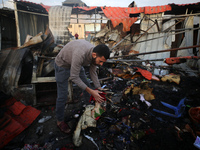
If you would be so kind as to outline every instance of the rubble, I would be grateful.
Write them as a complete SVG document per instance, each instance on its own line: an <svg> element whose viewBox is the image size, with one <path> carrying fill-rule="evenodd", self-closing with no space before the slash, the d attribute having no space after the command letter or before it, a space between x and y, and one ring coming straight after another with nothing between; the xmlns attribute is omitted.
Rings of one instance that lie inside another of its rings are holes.
<svg viewBox="0 0 200 150"><path fill-rule="evenodd" d="M44 138L50 142L53 149L58 147L59 144L66 148L66 143L70 144L72 141L75 145L72 148L79 149L84 149L90 145L91 148L98 149L167 149L172 148L183 149L187 149L191 148L197 139L199 129L194 127L194 123L191 119L189 111L199 106L199 90L200 85L199 78L180 76L180 80L179 84L172 82L157 81L153 80L148 80L141 75L133 79L114 77L108 80L102 80L103 83L106 95L105 94L107 100L104 106L105 110L98 118L95 122L94 126L90 126L90 124L80 130L78 135L82 135L81 144L76 145L70 138L75 135L76 131L75 129L82 117L87 107L82 107L81 103L69 104L66 111L66 116L72 116L70 120L67 120L73 129L74 133L65 137L56 127L54 112L55 108L47 106L45 107L37 107L43 112L37 120L41 119L44 116L50 115L54 118L43 123L43 130L41 134L36 133L36 130L31 131L34 127L35 129L40 126L35 122L30 129L25 132L32 132L31 139L28 138L23 141L30 144L34 141L42 146L45 142L39 141ZM184 103L183 109L181 109L181 115L174 117L170 117L170 115L164 115L168 112L176 115L176 112L161 105L167 103L172 106L176 106L181 103L181 98L185 100L184 96L188 98ZM149 96L141 97L145 90L136 93L138 87L145 89L151 88ZM165 111L165 114L156 113L154 109ZM78 118L72 117L76 114L79 114ZM38 136L39 140L32 139L34 137ZM74 88L76 94L78 89ZM154 96L152 98L148 98L150 95ZM90 119L94 120L97 116ZM92 100L90 104L94 104ZM107 72L108 75L111 72ZM9 149L9 144L7 146Z"/></svg>

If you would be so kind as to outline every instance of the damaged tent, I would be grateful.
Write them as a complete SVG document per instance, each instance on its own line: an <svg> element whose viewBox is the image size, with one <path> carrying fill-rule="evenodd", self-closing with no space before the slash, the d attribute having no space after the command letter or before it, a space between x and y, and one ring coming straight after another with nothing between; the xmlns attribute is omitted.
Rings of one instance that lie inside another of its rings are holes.
<svg viewBox="0 0 200 150"><path fill-rule="evenodd" d="M20 33L21 37L17 39L21 46L14 48L2 49L0 55L0 73L1 91L12 97L5 97L7 103L0 105L3 110L1 122L2 123L0 132L2 132L1 147L8 149L63 149L123 149L192 149L199 148L199 110L200 100L199 93L200 87L199 72L200 68L199 53L199 18L197 14L199 9L199 3L182 5L174 4L170 4L162 6L148 7L129 7L125 8L115 7L79 7L57 6L45 9L42 5L20 1L17 6L21 11L18 15L23 14L22 11L28 11L26 5L32 8L42 8L44 20L49 19L49 27L43 22L41 27L43 31L35 31L31 36L26 33ZM106 101L101 104L97 103L93 97L90 98L90 105L84 106L81 103L83 98L81 90L74 83L69 83L70 88L69 95L70 103L66 103L66 115L69 120L65 120L70 126L73 132L69 135L60 132L56 125L55 111L56 91L56 84L54 74L54 58L62 48L64 44L71 40L68 36L70 32L75 28L74 22L70 24L70 20L75 20L81 29L85 25L83 20L87 20L83 15L90 16L93 21L94 26L87 26L83 33L88 40L95 45L102 43L107 44L110 48L112 52L110 58L102 67L98 67L98 73L99 79L103 88L103 95ZM66 26L62 28L55 26L56 18L65 14L65 18L60 25ZM13 133L9 138L5 138L7 133L3 132L6 130L10 133L9 125L12 125ZM99 27L100 31L98 33L95 24ZM19 125L13 128L13 122ZM100 22L107 20L106 24ZM23 20L23 15L18 19ZM61 15L58 15L62 12L66 12ZM65 31L65 27L70 29Z"/></svg>

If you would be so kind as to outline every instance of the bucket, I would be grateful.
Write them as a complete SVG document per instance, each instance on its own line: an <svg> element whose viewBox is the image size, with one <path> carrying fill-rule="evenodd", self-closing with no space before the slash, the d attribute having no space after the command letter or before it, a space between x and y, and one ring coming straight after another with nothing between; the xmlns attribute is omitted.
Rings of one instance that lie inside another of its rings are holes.
<svg viewBox="0 0 200 150"><path fill-rule="evenodd" d="M191 108L190 108L188 112L191 120L193 124L194 128L194 130L195 130L197 135L200 135L200 107L193 107Z"/></svg>

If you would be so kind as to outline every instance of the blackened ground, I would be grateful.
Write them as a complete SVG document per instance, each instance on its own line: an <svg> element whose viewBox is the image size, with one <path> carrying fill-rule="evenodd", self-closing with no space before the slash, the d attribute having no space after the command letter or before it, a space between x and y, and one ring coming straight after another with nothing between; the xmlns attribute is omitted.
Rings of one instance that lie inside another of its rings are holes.
<svg viewBox="0 0 200 150"><path fill-rule="evenodd" d="M182 150L191 150L196 149L193 145L195 139L190 132L181 132L178 134L178 130L174 127L176 126L180 129L184 129L186 124L190 125L191 128L195 131L193 127L193 123L190 119L188 112L189 108L194 107L200 106L200 78L190 77L181 77L181 81L179 85L175 83L152 81L147 85L153 89L153 93L155 96L154 100L148 101L153 105L149 108L145 107L139 107L139 111L140 115L135 114L132 118L136 119L131 121L138 123L138 127L132 128L132 138L131 142L124 146L119 143L107 140L107 144L102 145L102 142L98 128L89 128L81 132L93 137L95 141L98 145L100 150L113 149L120 149L120 146L126 149L153 150L167 150L171 149ZM92 142L85 138L83 138L83 144L79 147L74 147L72 139L72 135L67 135L59 130L56 125L55 110L55 105L48 106L36 107L42 112L37 119L26 129L22 133L16 137L7 145L3 148L10 150L23 148L27 144L38 144L42 147L49 142L52 149L60 148L83 150L90 150L97 149L95 145ZM154 112L153 108L161 110L172 113L175 112L167 108L160 103L161 100L172 105L176 106L183 97L185 97L189 100L185 102L186 107L182 117L178 118L174 118ZM69 121L69 124L74 131L79 118L75 119L74 120L73 115L76 114L82 115L84 108L80 102L76 104L71 104L67 106L66 113L66 121ZM122 96L122 92L127 85L127 80L121 81L111 81L107 82L115 94L111 99L120 107L120 100ZM38 120L44 116L52 116L51 119L41 124L38 123ZM145 78L137 78L137 79L131 81L139 85ZM39 126L43 126L43 131L40 135L36 134L36 130ZM81 92L75 90L75 94L80 95ZM141 117L143 121L138 121ZM125 107L123 103L123 108Z"/></svg>

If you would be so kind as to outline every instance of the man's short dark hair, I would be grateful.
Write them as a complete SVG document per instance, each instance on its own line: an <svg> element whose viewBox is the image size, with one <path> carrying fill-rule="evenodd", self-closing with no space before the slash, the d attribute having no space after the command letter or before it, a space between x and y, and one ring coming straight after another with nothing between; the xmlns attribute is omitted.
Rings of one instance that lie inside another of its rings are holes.
<svg viewBox="0 0 200 150"><path fill-rule="evenodd" d="M103 44L98 44L100 45L95 46L93 50L93 52L94 52L98 55L96 56L102 57L103 56L106 58L104 59L109 59L110 55L110 50L107 45Z"/></svg>

